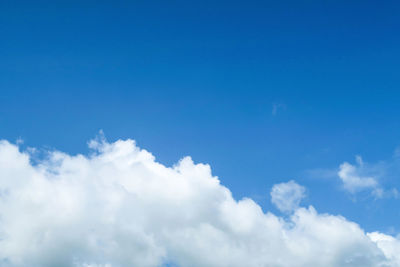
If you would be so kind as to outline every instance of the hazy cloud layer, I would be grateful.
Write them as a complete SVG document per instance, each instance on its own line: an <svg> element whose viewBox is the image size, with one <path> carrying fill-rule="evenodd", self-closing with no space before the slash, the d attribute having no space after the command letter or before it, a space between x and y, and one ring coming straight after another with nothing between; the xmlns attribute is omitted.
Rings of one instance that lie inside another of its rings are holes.
<svg viewBox="0 0 400 267"><path fill-rule="evenodd" d="M317 213L313 207L297 208L299 202L304 193L303 188L292 181L288 190L282 190L288 196L286 205L283 197L277 203L283 207L290 207L295 210L288 220L264 211L251 199L234 200L229 189L221 185L217 177L213 177L209 165L195 164L187 157L178 162L174 167L168 167L156 162L154 156L147 151L139 149L132 140L114 142L96 141L89 143L94 152L89 156L50 152L47 159L32 163L32 156L27 152L20 152L17 146L4 141L0 141L0 265L12 267L18 266L35 267L69 266L90 267L161 266L165 263L173 263L179 266L379 266L399 266L400 242L394 237L375 232L367 234L355 223L348 221L343 217ZM282 188L282 184L274 188Z"/></svg>

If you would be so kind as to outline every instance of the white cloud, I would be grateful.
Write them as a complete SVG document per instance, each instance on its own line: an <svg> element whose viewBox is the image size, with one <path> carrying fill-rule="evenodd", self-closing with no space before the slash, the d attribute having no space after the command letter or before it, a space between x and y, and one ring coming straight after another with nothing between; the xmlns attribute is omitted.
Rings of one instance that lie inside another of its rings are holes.
<svg viewBox="0 0 400 267"><path fill-rule="evenodd" d="M60 152L49 152L49 157L32 165L32 159L28 152L20 152L17 146L4 141L0 141L0 265L10 267L50 267L55 266L92 267L159 266L167 262L182 266L376 266L399 266L398 239L378 233L367 234L356 224L342 217L316 213L313 207L296 209L288 220L268 212L264 213L259 205L247 198L238 201L233 198L229 189L221 185L217 177L213 177L209 165L194 164L188 156L171 168L156 162L154 156L147 151L139 149L132 140L109 143L101 140L91 142L91 147L95 149L90 156L70 155Z"/></svg>
<svg viewBox="0 0 400 267"><path fill-rule="evenodd" d="M379 179L392 164L384 162L380 162L377 164L370 164L366 165L362 160L361 156L356 156L357 165L353 165L347 162L340 165L338 173L337 173L343 184L344 189L353 194L362 191L368 191L375 199L388 197L398 198L399 194L397 188L384 189L379 182Z"/></svg>
<svg viewBox="0 0 400 267"><path fill-rule="evenodd" d="M362 161L359 157L357 161L359 166L352 165L346 162L340 165L338 175L342 182L345 189L352 193L355 193L362 190L367 189L376 189L379 185L377 181L376 177L370 176L363 176L360 172L360 168L362 168Z"/></svg>
<svg viewBox="0 0 400 267"><path fill-rule="evenodd" d="M304 187L299 185L292 180L286 183L282 183L276 184L272 187L270 194L272 203L276 205L277 208L283 212L291 212L297 209L299 205L301 200L305 197L305 191L306 191Z"/></svg>
<svg viewBox="0 0 400 267"><path fill-rule="evenodd" d="M394 237L377 232L373 232L367 234L370 239L377 244L377 245L383 252L386 257L390 260L391 264L391 266L400 266L400 243L399 239L394 238Z"/></svg>

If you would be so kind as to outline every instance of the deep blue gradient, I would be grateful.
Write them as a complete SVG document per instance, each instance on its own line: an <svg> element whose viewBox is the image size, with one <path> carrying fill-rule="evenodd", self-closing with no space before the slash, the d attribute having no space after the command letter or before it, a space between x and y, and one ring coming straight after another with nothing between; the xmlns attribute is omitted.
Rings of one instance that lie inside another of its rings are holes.
<svg viewBox="0 0 400 267"><path fill-rule="evenodd" d="M109 141L127 138L136 139L139 146L152 152L161 163L171 165L184 155L191 155L195 162L209 163L224 185L230 188L236 198L251 197L268 210L276 211L269 202L269 190L273 184L293 179L309 189L305 205L312 204L319 211L342 215L357 222L367 230L398 231L400 222L399 200L350 196L342 190L337 177L326 178L310 177L307 171L315 169L337 169L344 160L353 163L355 155L361 155L366 162L374 163L383 160L391 160L394 151L400 144L400 51L400 2L394 1L298 1L134 1L47 1L1 1L0 6L0 138L11 140L22 138L26 146L54 148L71 153L87 153L87 142L103 129ZM396 172L383 180L391 186L400 186Z"/></svg>

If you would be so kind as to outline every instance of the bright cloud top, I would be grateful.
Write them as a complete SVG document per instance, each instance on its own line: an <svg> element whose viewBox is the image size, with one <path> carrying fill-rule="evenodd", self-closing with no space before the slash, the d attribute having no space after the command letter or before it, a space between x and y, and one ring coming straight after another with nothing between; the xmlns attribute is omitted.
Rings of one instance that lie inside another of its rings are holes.
<svg viewBox="0 0 400 267"><path fill-rule="evenodd" d="M273 186L270 194L272 203L276 205L277 208L283 212L292 212L298 208L301 201L305 196L305 188L292 180L286 183L280 183Z"/></svg>
<svg viewBox="0 0 400 267"><path fill-rule="evenodd" d="M88 267L161 266L169 262L181 266L386 266L399 266L399 239L379 233L366 234L357 224L348 221L343 217L317 213L313 207L296 209L289 219L284 219L269 212L265 213L252 199L235 200L229 190L221 184L217 177L213 177L209 165L194 164L188 156L171 168L156 162L154 156L147 151L139 149L132 140L120 141L113 143L91 141L93 153L89 156L50 152L48 159L32 164L32 156L27 152L21 152L17 146L5 141L0 142L0 266L12 266L35 267L65 266ZM299 196L296 201L289 199L288 207L296 207ZM294 181L290 186L302 191ZM278 202L285 207L283 198Z"/></svg>

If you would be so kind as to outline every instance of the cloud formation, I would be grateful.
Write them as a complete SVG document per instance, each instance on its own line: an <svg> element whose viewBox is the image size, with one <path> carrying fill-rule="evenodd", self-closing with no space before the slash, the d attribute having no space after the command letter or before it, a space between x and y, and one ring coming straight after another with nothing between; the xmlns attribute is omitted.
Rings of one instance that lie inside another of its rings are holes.
<svg viewBox="0 0 400 267"><path fill-rule="evenodd" d="M290 182L284 183L275 184L272 188L271 193L270 192L272 202L280 211L288 213L296 210L299 206L300 202L305 196L305 191L306 191L304 187L296 183L295 181L291 180Z"/></svg>
<svg viewBox="0 0 400 267"><path fill-rule="evenodd" d="M370 176L366 176L362 174L363 162L361 157L357 155L356 160L359 166L352 165L347 162L342 163L339 168L338 175L342 182L345 189L352 193L355 193L362 190L367 189L375 189L379 187L376 177Z"/></svg>
<svg viewBox="0 0 400 267"><path fill-rule="evenodd" d="M161 266L167 262L182 266L391 266L399 266L399 239L378 232L367 234L356 224L342 217L318 213L313 207L297 208L287 220L264 210L250 198L235 200L228 188L221 185L219 179L213 176L208 165L195 163L188 157L182 159L174 167L167 167L157 162L151 153L137 147L134 141L129 140L107 143L103 139L89 143L93 150L90 155L69 155L58 151L50 152L46 159L36 161L29 152L20 151L18 146L5 141L0 141L0 265L8 267L44 267L57 266L90 267ZM299 187L294 182L289 187L298 191ZM299 197L294 201L289 199L289 203L297 203Z"/></svg>
<svg viewBox="0 0 400 267"><path fill-rule="evenodd" d="M338 175L343 184L344 189L353 194L363 191L369 192L373 197L378 198L391 197L398 198L399 194L398 190L395 188L388 189L383 187L379 182L379 178L385 173L385 170L390 168L393 163L389 164L390 163L381 162L377 164L373 165L369 164L365 164L360 156L356 156L356 160L357 164L353 165L347 162L342 163L339 168Z"/></svg>

